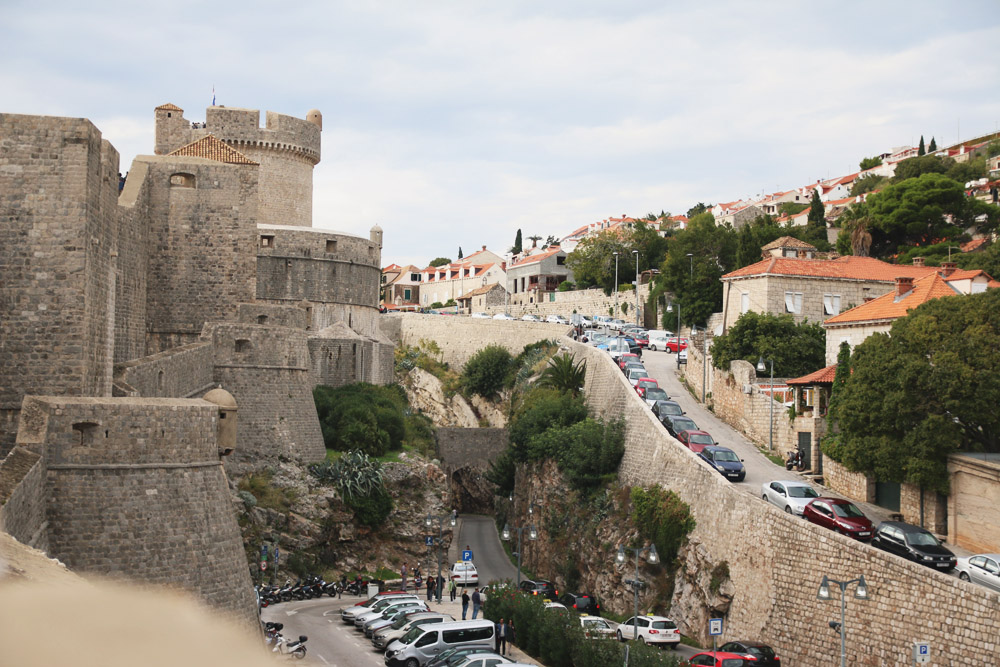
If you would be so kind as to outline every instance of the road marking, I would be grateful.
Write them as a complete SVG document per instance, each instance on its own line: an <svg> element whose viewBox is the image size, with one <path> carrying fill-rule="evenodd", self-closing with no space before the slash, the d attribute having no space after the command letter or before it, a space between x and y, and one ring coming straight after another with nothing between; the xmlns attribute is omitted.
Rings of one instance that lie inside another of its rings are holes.
<svg viewBox="0 0 1000 667"><path fill-rule="evenodd" d="M316 654L324 664L330 664L322 655Z"/></svg>
<svg viewBox="0 0 1000 667"><path fill-rule="evenodd" d="M297 614L299 612L296 610L289 610L284 613L289 616Z"/></svg>

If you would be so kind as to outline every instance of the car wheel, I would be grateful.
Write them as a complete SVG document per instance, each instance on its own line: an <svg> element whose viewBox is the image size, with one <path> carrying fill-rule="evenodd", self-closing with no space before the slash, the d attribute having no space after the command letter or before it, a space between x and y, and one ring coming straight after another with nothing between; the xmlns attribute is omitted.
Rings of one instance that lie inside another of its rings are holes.
<svg viewBox="0 0 1000 667"><path fill-rule="evenodd" d="M768 497L766 494L762 494L762 498L765 502L769 502Z"/></svg>
<svg viewBox="0 0 1000 667"><path fill-rule="evenodd" d="M674 642L676 643L669 644L670 649L675 651L678 650L678 649L680 642Z"/></svg>
<svg viewBox="0 0 1000 667"><path fill-rule="evenodd" d="M656 351L656 346L650 343L649 348L652 351Z"/></svg>
<svg viewBox="0 0 1000 667"><path fill-rule="evenodd" d="M969 575L965 572L961 572L959 576L960 579L969 583L970 579Z"/></svg>
<svg viewBox="0 0 1000 667"><path fill-rule="evenodd" d="M639 639L641 644L646 645L646 640L644 636L640 636L640 638Z"/></svg>
<svg viewBox="0 0 1000 667"><path fill-rule="evenodd" d="M617 633L617 638L619 642L623 642L625 641L622 634L620 630L618 630Z"/></svg>
<svg viewBox="0 0 1000 667"><path fill-rule="evenodd" d="M786 506L785 508L785 512L789 514L791 514L793 513L791 508L790 506Z"/></svg>
<svg viewBox="0 0 1000 667"><path fill-rule="evenodd" d="M406 667L419 667L419 661L415 658L410 658L405 663Z"/></svg>

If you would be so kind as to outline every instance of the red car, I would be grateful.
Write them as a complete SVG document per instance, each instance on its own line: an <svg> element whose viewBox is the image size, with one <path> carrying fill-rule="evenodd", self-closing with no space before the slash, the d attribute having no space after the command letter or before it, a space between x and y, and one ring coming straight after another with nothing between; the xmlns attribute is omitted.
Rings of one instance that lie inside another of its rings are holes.
<svg viewBox="0 0 1000 667"><path fill-rule="evenodd" d="M701 452L704 447L718 444L710 434L701 430L683 430L678 432L677 439L695 453Z"/></svg>
<svg viewBox="0 0 1000 667"><path fill-rule="evenodd" d="M748 659L741 655L721 651L715 652L710 651L697 654L691 657L688 664L692 666L727 667L752 667L756 661Z"/></svg>
<svg viewBox="0 0 1000 667"><path fill-rule="evenodd" d="M620 369L624 370L625 366L630 360L641 361L639 355L632 353L624 353L619 357L618 362Z"/></svg>
<svg viewBox="0 0 1000 667"><path fill-rule="evenodd" d="M658 381L652 378L641 378L638 382L635 388L637 393L642 397L645 398L645 390L650 387L658 387Z"/></svg>
<svg viewBox="0 0 1000 667"><path fill-rule="evenodd" d="M872 538L874 530L873 522L867 518L859 508L849 501L830 497L818 497L809 502L803 510L803 518L811 522L835 531L858 540L867 541Z"/></svg>
<svg viewBox="0 0 1000 667"><path fill-rule="evenodd" d="M688 341L685 337L680 339L676 338L669 338L665 340L664 349L669 352L677 352L680 350L684 350L688 345Z"/></svg>
<svg viewBox="0 0 1000 667"><path fill-rule="evenodd" d="M639 346L644 348L648 346L649 340L648 333L642 332L644 333L638 333L633 336L635 341Z"/></svg>

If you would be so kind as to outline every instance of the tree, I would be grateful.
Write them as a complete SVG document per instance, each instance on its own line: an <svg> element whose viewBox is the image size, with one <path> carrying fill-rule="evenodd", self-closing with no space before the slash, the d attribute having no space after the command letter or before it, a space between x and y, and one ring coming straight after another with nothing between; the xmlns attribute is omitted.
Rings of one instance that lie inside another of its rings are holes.
<svg viewBox="0 0 1000 667"><path fill-rule="evenodd" d="M988 168L985 157L984 156L973 157L964 162L954 162L950 165L945 173L946 176L962 184L985 177L988 173Z"/></svg>
<svg viewBox="0 0 1000 667"><path fill-rule="evenodd" d="M937 151L937 146L935 138L932 135L932 138L928 146L928 152L932 153L936 151Z"/></svg>
<svg viewBox="0 0 1000 667"><path fill-rule="evenodd" d="M542 237L538 235L533 235L528 237L528 239L532 241L532 246L533 248L537 247L537 243Z"/></svg>
<svg viewBox="0 0 1000 667"><path fill-rule="evenodd" d="M734 266L736 254L736 234L730 226L717 226L712 213L702 213L690 219L686 229L678 233L670 243L666 257L660 268L660 279L665 289L674 295L674 303L679 304L682 322L704 325L711 314L722 309L722 289L721 276ZM665 318L664 328L672 328L677 326L676 311Z"/></svg>
<svg viewBox="0 0 1000 667"><path fill-rule="evenodd" d="M439 257L430 261L429 265L432 267L438 267L449 264L451 263L451 259L444 257Z"/></svg>
<svg viewBox="0 0 1000 667"><path fill-rule="evenodd" d="M619 253L619 265L626 255L626 246L622 238L613 232L605 231L591 237L584 238L567 257L566 264L573 272L575 280L580 288L601 287L607 295L612 293L615 283L615 252Z"/></svg>
<svg viewBox="0 0 1000 667"><path fill-rule="evenodd" d="M559 239L552 235L548 235L544 243L544 247L548 247L552 246L559 245Z"/></svg>
<svg viewBox="0 0 1000 667"><path fill-rule="evenodd" d="M805 235L803 239L822 250L828 248L829 244L827 236L827 228L825 216L825 207L819 196L818 190L814 189L809 209Z"/></svg>
<svg viewBox="0 0 1000 667"><path fill-rule="evenodd" d="M992 277L1000 276L1000 243L995 242L988 245L985 249L975 252L963 253L956 258L956 262L960 268L967 269L973 269L983 270Z"/></svg>
<svg viewBox="0 0 1000 667"><path fill-rule="evenodd" d="M924 139L923 135L921 135L919 142L918 152L918 156L922 156L926 154Z"/></svg>
<svg viewBox="0 0 1000 667"><path fill-rule="evenodd" d="M778 207L778 214L792 216L797 214L810 207L806 204L793 202L782 202Z"/></svg>
<svg viewBox="0 0 1000 667"><path fill-rule="evenodd" d="M728 369L732 360L742 359L756 366L760 358L773 360L775 377L798 377L815 371L825 366L825 333L821 325L804 322L796 324L790 314L778 315L748 311L741 316L726 334L715 337L711 349L713 365L721 369Z"/></svg>
<svg viewBox="0 0 1000 667"><path fill-rule="evenodd" d="M539 385L554 388L563 393L568 392L576 396L583 387L586 374L586 360L581 360L578 364L572 355L567 353L553 357L543 372L539 381Z"/></svg>
<svg viewBox="0 0 1000 667"><path fill-rule="evenodd" d="M762 260L761 247L783 236L801 234L801 228L788 228L778 224L771 216L759 216L743 226L736 232L737 244L735 261L730 270L735 270ZM804 209L806 205L796 205Z"/></svg>
<svg viewBox="0 0 1000 667"><path fill-rule="evenodd" d="M995 409L1000 393L1000 290L989 290L985 293L939 298L919 306L893 324L889 334L874 334L855 348L851 361L852 371L838 397L836 413L841 432L837 445L831 448L831 455L851 470L868 472L880 481L905 482L942 493L948 493L947 456L955 451L1000 452L1000 413Z"/></svg>
<svg viewBox="0 0 1000 667"><path fill-rule="evenodd" d="M850 344L846 341L842 341L838 350L837 365L834 379L831 391L831 398L828 413L828 417L831 423L835 422L837 401L850 375L850 367L851 351Z"/></svg>
<svg viewBox="0 0 1000 667"><path fill-rule="evenodd" d="M876 156L862 159L859 165L860 170L863 171L876 167L882 164L883 162L881 158Z"/></svg>
<svg viewBox="0 0 1000 667"><path fill-rule="evenodd" d="M463 259L463 252L461 246L459 246L457 258L460 260Z"/></svg>
<svg viewBox="0 0 1000 667"><path fill-rule="evenodd" d="M712 205L700 202L688 209L685 216L689 219L706 212L712 208Z"/></svg>
<svg viewBox="0 0 1000 667"><path fill-rule="evenodd" d="M490 345L480 350L467 361L463 369L462 378L462 384L468 392L479 395L487 399L491 399L497 396L508 383L508 376L513 367L513 357L507 349L498 345Z"/></svg>
<svg viewBox="0 0 1000 667"><path fill-rule="evenodd" d="M869 176L855 180L850 191L850 195L855 197L875 190L887 184L889 180L887 177L880 175L869 175Z"/></svg>
<svg viewBox="0 0 1000 667"><path fill-rule="evenodd" d="M515 241L510 251L514 254L517 254L523 251L522 244L522 233L521 229L518 229L516 235Z"/></svg>
<svg viewBox="0 0 1000 667"><path fill-rule="evenodd" d="M945 174L953 161L949 158L947 160L938 156L926 156L909 158L898 163L892 180L895 184L909 179L918 177L925 173L938 173Z"/></svg>

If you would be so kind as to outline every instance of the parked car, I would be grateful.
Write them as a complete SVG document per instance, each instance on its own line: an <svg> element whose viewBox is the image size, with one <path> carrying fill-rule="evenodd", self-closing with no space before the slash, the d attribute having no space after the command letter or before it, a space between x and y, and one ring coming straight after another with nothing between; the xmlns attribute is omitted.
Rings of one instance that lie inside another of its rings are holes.
<svg viewBox="0 0 1000 667"><path fill-rule="evenodd" d="M651 407L657 402L662 401L668 401L670 397L663 388L656 386L658 387L651 387L645 390L645 392L641 394L646 403Z"/></svg>
<svg viewBox="0 0 1000 667"><path fill-rule="evenodd" d="M672 332L661 330L648 331L648 349L652 351L661 350L665 350L667 339L674 336Z"/></svg>
<svg viewBox="0 0 1000 667"><path fill-rule="evenodd" d="M730 641L719 647L720 651L741 655L746 659L752 659L751 664L755 667L780 667L781 663L780 658L770 646L759 642L745 641Z"/></svg>
<svg viewBox="0 0 1000 667"><path fill-rule="evenodd" d="M652 411L662 422L664 417L669 416L681 416L685 414L682 408L677 402L669 400L659 400L652 404Z"/></svg>
<svg viewBox="0 0 1000 667"><path fill-rule="evenodd" d="M559 597L559 602L580 614L598 616L600 615L600 606L596 597L586 593L570 593L568 592Z"/></svg>
<svg viewBox="0 0 1000 667"><path fill-rule="evenodd" d="M716 445L714 446L707 446L703 448L699 455L714 468L729 480L735 482L741 482L744 480L746 473L742 460L731 449Z"/></svg>
<svg viewBox="0 0 1000 667"><path fill-rule="evenodd" d="M479 581L478 572L472 561L458 561L453 564L451 571L450 578L455 581L456 585L461 586L477 586Z"/></svg>
<svg viewBox="0 0 1000 667"><path fill-rule="evenodd" d="M926 529L900 521L882 521L872 538L871 545L929 567L946 572L955 567L957 560L954 554L940 543L938 539Z"/></svg>
<svg viewBox="0 0 1000 667"><path fill-rule="evenodd" d="M459 647L446 649L429 661L424 667L445 667L449 665L449 661L454 660L462 656L494 654L494 647L474 646L469 647Z"/></svg>
<svg viewBox="0 0 1000 667"><path fill-rule="evenodd" d="M647 377L646 378L642 378L636 383L635 388L638 393L640 393L640 396L644 396L645 389L652 387L659 387L658 382L655 378Z"/></svg>
<svg viewBox="0 0 1000 667"><path fill-rule="evenodd" d="M537 316L533 314L526 314L521 317L521 321L541 322L541 319Z"/></svg>
<svg viewBox="0 0 1000 667"><path fill-rule="evenodd" d="M497 320L505 320L512 321L516 318L505 313L496 313L492 319Z"/></svg>
<svg viewBox="0 0 1000 667"><path fill-rule="evenodd" d="M608 621L597 616L593 616L584 614L579 617L581 627L583 628L585 637L592 639L608 639L615 637L615 631Z"/></svg>
<svg viewBox="0 0 1000 667"><path fill-rule="evenodd" d="M678 364L686 364L688 359L688 350L685 348L680 350L678 354L677 361Z"/></svg>
<svg viewBox="0 0 1000 667"><path fill-rule="evenodd" d="M608 324L609 327L617 331L619 331L628 324L624 321L616 318L609 321Z"/></svg>
<svg viewBox="0 0 1000 667"><path fill-rule="evenodd" d="M677 438L681 443L696 453L701 452L704 447L718 444L710 434L702 430L683 430L678 433Z"/></svg>
<svg viewBox="0 0 1000 667"><path fill-rule="evenodd" d="M644 332L632 332L632 336L633 338L639 346L644 348L648 346L649 342L648 335Z"/></svg>
<svg viewBox="0 0 1000 667"><path fill-rule="evenodd" d="M520 590L526 594L535 595L539 595L549 600L556 600L558 597L558 591L553 583L547 580L522 580L520 586Z"/></svg>
<svg viewBox="0 0 1000 667"><path fill-rule="evenodd" d="M969 581L1000 591L1000 554L981 554L958 559L955 568L960 578L965 581Z"/></svg>
<svg viewBox="0 0 1000 667"><path fill-rule="evenodd" d="M814 499L819 497L819 493L814 490L808 483L796 480L774 481L762 484L762 496L764 500L773 504L789 513L801 516L805 507Z"/></svg>
<svg viewBox="0 0 1000 667"><path fill-rule="evenodd" d="M456 660L450 660L447 667L495 667L499 665L516 665L513 661L494 652L492 653L468 655L462 659Z"/></svg>
<svg viewBox="0 0 1000 667"><path fill-rule="evenodd" d="M629 353L624 353L618 357L618 364L620 368L624 371L626 364L632 361L639 362L640 358L637 354Z"/></svg>
<svg viewBox="0 0 1000 667"><path fill-rule="evenodd" d="M488 313L482 312L474 312L469 316L474 319L491 319L491 317Z"/></svg>
<svg viewBox="0 0 1000 667"><path fill-rule="evenodd" d="M837 498L823 497L818 497L808 503L804 508L803 517L811 522L835 531L852 538L864 541L870 540L874 531L874 525L859 508L849 501Z"/></svg>
<svg viewBox="0 0 1000 667"><path fill-rule="evenodd" d="M668 414L659 416L661 422L672 436L676 438L678 433L683 430L699 430L697 425L693 420L688 417L680 415L670 415Z"/></svg>
<svg viewBox="0 0 1000 667"><path fill-rule="evenodd" d="M546 322L551 323L568 325L569 321L564 317L560 315L554 314L549 314L545 319Z"/></svg>
<svg viewBox="0 0 1000 667"><path fill-rule="evenodd" d="M675 649L680 642L680 633L676 625L671 619L661 616L647 615L630 618L617 627L616 636L619 641L631 640L637 633L639 641L646 644L670 646Z"/></svg>
<svg viewBox="0 0 1000 667"><path fill-rule="evenodd" d="M635 359L631 359L626 362L623 368L623 371L627 377L628 373L633 370L646 370L645 366L642 362Z"/></svg>
<svg viewBox="0 0 1000 667"><path fill-rule="evenodd" d="M547 610L567 612L568 614L568 610L566 606L558 602L550 602L544 602L543 608Z"/></svg>
<svg viewBox="0 0 1000 667"><path fill-rule="evenodd" d="M648 372L644 369L632 369L627 372L627 377L631 385L635 388L640 380L649 377Z"/></svg>
<svg viewBox="0 0 1000 667"><path fill-rule="evenodd" d="M696 654L690 658L688 664L693 667L697 666L722 667L752 667L757 664L755 660L748 659L742 655L734 653L719 651L709 651Z"/></svg>
<svg viewBox="0 0 1000 667"><path fill-rule="evenodd" d="M664 344L664 349L669 352L677 352L678 349L683 350L688 346L688 339L673 337L671 338L667 338Z"/></svg>

